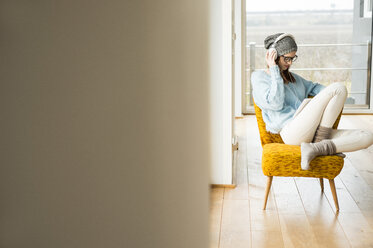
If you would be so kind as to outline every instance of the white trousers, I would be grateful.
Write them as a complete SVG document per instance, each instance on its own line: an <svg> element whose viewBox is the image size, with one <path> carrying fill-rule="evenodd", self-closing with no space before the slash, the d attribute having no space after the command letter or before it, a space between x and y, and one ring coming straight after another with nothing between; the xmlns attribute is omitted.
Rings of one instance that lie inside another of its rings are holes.
<svg viewBox="0 0 373 248"><path fill-rule="evenodd" d="M318 126L328 127L328 128L332 127L335 121L339 115L342 109L347 96L347 89L342 83L332 83L313 98L299 111L298 111L291 121L286 124L281 131L280 134L285 144L299 145L303 142L309 143L312 142L314 135ZM345 130L340 129L332 131L330 139L333 141L336 146L337 153L342 152L350 152L366 148L373 144L373 133L369 131L357 129Z"/></svg>

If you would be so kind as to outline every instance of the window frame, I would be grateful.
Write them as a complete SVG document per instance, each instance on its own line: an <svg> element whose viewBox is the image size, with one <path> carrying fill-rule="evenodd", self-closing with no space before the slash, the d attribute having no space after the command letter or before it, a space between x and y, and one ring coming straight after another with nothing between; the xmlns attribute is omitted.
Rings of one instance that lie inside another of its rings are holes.
<svg viewBox="0 0 373 248"><path fill-rule="evenodd" d="M247 49L246 32L246 0L241 0L241 25L242 23L241 31L241 35L242 39L241 46L242 65L241 70L241 100L242 98L241 110L243 115L255 114L253 105L248 108L246 107L247 95L246 91L247 85L250 82L246 75L247 62L246 59L247 54L246 53ZM367 94L369 94L369 102L366 103L370 105L366 109L362 108L344 108L343 113L346 114L373 114L373 88L372 84L373 80L372 74L373 70L372 53L373 31L371 31L371 38L370 47L368 50L368 56L370 71L368 70L370 80L367 80ZM371 18L372 26L373 30L373 25L372 10L366 12L368 16L365 18ZM368 6L368 1L370 1L370 6L373 6L372 0L363 0L364 2L364 6ZM365 11L368 7L363 7Z"/></svg>

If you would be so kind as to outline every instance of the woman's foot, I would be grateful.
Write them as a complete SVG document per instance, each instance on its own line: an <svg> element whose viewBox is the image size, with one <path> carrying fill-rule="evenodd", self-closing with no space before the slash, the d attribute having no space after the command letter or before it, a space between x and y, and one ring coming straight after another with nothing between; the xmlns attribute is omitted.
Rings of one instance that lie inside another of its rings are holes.
<svg viewBox="0 0 373 248"><path fill-rule="evenodd" d="M301 146L301 166L302 170L309 170L310 168L310 163L315 157L323 155L334 155L336 152L336 147L332 140L322 140L322 141L315 143L302 143Z"/></svg>

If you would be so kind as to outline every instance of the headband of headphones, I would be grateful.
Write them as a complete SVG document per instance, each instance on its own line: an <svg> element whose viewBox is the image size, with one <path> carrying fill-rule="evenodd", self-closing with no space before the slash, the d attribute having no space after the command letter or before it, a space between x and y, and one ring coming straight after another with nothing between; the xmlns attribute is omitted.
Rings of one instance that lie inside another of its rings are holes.
<svg viewBox="0 0 373 248"><path fill-rule="evenodd" d="M282 34L276 38L276 39L270 47L274 48L277 42L281 40L286 37L290 37L294 40L295 40L293 36L293 35L287 33L283 33L285 34Z"/></svg>

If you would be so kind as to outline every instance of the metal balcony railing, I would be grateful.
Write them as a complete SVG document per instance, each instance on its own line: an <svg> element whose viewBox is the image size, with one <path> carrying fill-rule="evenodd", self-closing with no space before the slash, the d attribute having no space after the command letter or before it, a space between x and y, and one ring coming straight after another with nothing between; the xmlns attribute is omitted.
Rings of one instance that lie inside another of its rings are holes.
<svg viewBox="0 0 373 248"><path fill-rule="evenodd" d="M363 46L367 47L367 67L357 67L351 68L347 67L341 68L292 68L292 71L321 71L344 70L366 70L367 72L366 88L366 92L350 92L353 93L362 93L366 94L366 102L369 102L370 96L370 87L371 69L371 65L372 45L370 39L365 43L352 43L330 44L298 44L298 47L337 47L350 46L348 47L357 46ZM249 49L250 54L249 63L249 67L244 70L249 73L249 80L246 80L246 82L250 80L251 74L254 70L266 70L266 68L256 68L256 64L255 60L256 56L256 49L260 48L264 49L264 45L258 45L254 42L250 42L249 45L246 45L246 49ZM250 86L250 92L244 93L247 95L252 95L252 90Z"/></svg>

